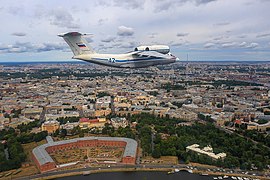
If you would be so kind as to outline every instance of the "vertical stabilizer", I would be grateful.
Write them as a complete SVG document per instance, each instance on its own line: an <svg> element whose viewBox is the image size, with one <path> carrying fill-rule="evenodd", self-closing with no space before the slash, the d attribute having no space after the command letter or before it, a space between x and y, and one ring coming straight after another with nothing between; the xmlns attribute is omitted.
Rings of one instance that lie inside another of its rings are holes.
<svg viewBox="0 0 270 180"><path fill-rule="evenodd" d="M89 45L86 40L83 36L88 34L82 34L78 32L71 32L67 33L60 34L57 36L63 37L63 38L67 43L70 47L72 51L75 56L85 54L91 54L95 53L91 47Z"/></svg>

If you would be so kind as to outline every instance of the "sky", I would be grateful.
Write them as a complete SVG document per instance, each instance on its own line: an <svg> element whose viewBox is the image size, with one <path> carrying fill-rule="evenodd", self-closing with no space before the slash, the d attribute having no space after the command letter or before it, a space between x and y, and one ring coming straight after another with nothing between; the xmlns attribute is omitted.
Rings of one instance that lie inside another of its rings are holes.
<svg viewBox="0 0 270 180"><path fill-rule="evenodd" d="M84 33L92 33L86 38L97 53L122 53L132 51L137 45L150 45L159 44L170 45L171 53L177 56L183 61L187 61L187 53L190 61L223 61L227 60L248 61L254 60L261 61L270 61L270 0L82 0L76 1L72 0L0 0L0 21L2 25L0 29L0 62L18 61L22 62L33 61L63 61L70 60L73 55L66 43L57 34L65 32L78 31Z"/></svg>

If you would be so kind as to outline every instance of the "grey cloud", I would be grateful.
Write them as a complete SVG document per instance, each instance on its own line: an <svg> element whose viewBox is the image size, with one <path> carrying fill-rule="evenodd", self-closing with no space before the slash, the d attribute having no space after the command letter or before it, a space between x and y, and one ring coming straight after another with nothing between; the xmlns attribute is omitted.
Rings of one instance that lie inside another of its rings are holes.
<svg viewBox="0 0 270 180"><path fill-rule="evenodd" d="M49 51L58 50L64 50L68 47L66 45L61 43L62 44L56 43L44 43L39 46L33 46L35 47L34 50L34 51L41 52Z"/></svg>
<svg viewBox="0 0 270 180"><path fill-rule="evenodd" d="M24 7L22 6L18 7L20 6L10 6L8 9L8 13L12 14L13 15L22 15L24 12Z"/></svg>
<svg viewBox="0 0 270 180"><path fill-rule="evenodd" d="M104 18L102 18L98 20L98 25L102 25L107 21L109 20L106 18L102 19Z"/></svg>
<svg viewBox="0 0 270 180"><path fill-rule="evenodd" d="M221 42L223 41L227 41L225 40L230 38L231 37L227 35L223 35L221 36L213 37L213 41L217 41L214 43L227 43L225 42Z"/></svg>
<svg viewBox="0 0 270 180"><path fill-rule="evenodd" d="M234 42L229 42L221 44L221 47L224 48L230 48L235 46L237 44Z"/></svg>
<svg viewBox="0 0 270 180"><path fill-rule="evenodd" d="M178 47L178 46L182 46L184 44L182 43L172 43L171 46Z"/></svg>
<svg viewBox="0 0 270 180"><path fill-rule="evenodd" d="M100 6L107 7L111 5L112 4L108 1L102 0L97 0L99 1L95 1L95 5Z"/></svg>
<svg viewBox="0 0 270 180"><path fill-rule="evenodd" d="M67 11L61 8L59 8L51 11L49 15L50 15L50 22L53 26L54 25L61 27L64 27L72 29L76 29L80 27L79 24L75 23L74 20L73 16Z"/></svg>
<svg viewBox="0 0 270 180"><path fill-rule="evenodd" d="M154 38L159 34L157 33L151 33L147 36L150 38Z"/></svg>
<svg viewBox="0 0 270 180"><path fill-rule="evenodd" d="M269 37L270 35L270 33L266 33L264 34L259 34L255 37L260 38Z"/></svg>
<svg viewBox="0 0 270 180"><path fill-rule="evenodd" d="M119 48L133 48L137 45L136 44L135 42L126 42L121 44L120 43Z"/></svg>
<svg viewBox="0 0 270 180"><path fill-rule="evenodd" d="M190 34L188 33L177 33L176 36L181 37L188 36Z"/></svg>
<svg viewBox="0 0 270 180"><path fill-rule="evenodd" d="M245 42L243 42L238 45L241 47L246 47L247 43Z"/></svg>
<svg viewBox="0 0 270 180"><path fill-rule="evenodd" d="M246 35L242 35L238 36L238 38L246 38L248 36Z"/></svg>
<svg viewBox="0 0 270 180"><path fill-rule="evenodd" d="M75 21L72 15L70 12L63 8L57 8L50 10L45 9L44 6L38 5L35 8L34 17L40 19L44 19L48 20L51 25L54 25L59 27L63 27L71 29L76 29L80 27L81 26L77 23Z"/></svg>
<svg viewBox="0 0 270 180"><path fill-rule="evenodd" d="M23 37L21 36L26 36L26 33L20 32L15 32L10 35L16 36Z"/></svg>
<svg viewBox="0 0 270 180"><path fill-rule="evenodd" d="M228 22L222 22L214 24L214 26L225 26L231 24Z"/></svg>
<svg viewBox="0 0 270 180"><path fill-rule="evenodd" d="M206 4L211 2L218 1L216 0L195 0L195 3L198 5Z"/></svg>
<svg viewBox="0 0 270 180"><path fill-rule="evenodd" d="M11 47L8 45L1 44L0 47L0 51L7 50Z"/></svg>
<svg viewBox="0 0 270 180"><path fill-rule="evenodd" d="M117 35L122 36L131 36L135 33L134 32L133 28L128 27L124 26L119 26L118 29Z"/></svg>
<svg viewBox="0 0 270 180"><path fill-rule="evenodd" d="M114 0L114 6L121 7L123 7L127 9L143 9L145 1L146 0Z"/></svg>
<svg viewBox="0 0 270 180"><path fill-rule="evenodd" d="M243 42L239 44L239 47L243 48L247 48L252 49L256 48L260 45L257 43L253 42L249 43L245 42Z"/></svg>
<svg viewBox="0 0 270 180"><path fill-rule="evenodd" d="M0 45L0 53L16 53L33 52L41 52L57 50L61 50L63 51L67 49L68 48L66 44L60 43L62 44L56 43L47 43L37 44L33 44L29 42L16 42L15 44L9 45Z"/></svg>
<svg viewBox="0 0 270 180"><path fill-rule="evenodd" d="M254 42L251 43L246 46L246 48L252 48L250 49L256 48L260 45L259 44Z"/></svg>
<svg viewBox="0 0 270 180"><path fill-rule="evenodd" d="M109 36L106 37L100 40L103 42L107 43L111 42L115 40L115 37Z"/></svg>
<svg viewBox="0 0 270 180"><path fill-rule="evenodd" d="M183 5L188 2L192 2L193 3L197 6L210 3L211 2L218 1L216 0L156 0L155 4L156 6L154 8L154 12L159 12L166 11L173 7L178 7Z"/></svg>
<svg viewBox="0 0 270 180"><path fill-rule="evenodd" d="M48 14L45 8L43 7L45 6L40 5L36 5L34 11L34 17L39 19L42 18L47 17L47 13Z"/></svg>
<svg viewBox="0 0 270 180"><path fill-rule="evenodd" d="M213 43L206 43L205 45L204 43L204 48L211 48L215 46L215 44Z"/></svg>

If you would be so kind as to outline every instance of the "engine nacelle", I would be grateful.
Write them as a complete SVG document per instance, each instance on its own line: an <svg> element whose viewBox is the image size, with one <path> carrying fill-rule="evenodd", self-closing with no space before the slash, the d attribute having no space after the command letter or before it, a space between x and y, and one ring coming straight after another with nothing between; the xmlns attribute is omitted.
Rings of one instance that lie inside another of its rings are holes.
<svg viewBox="0 0 270 180"><path fill-rule="evenodd" d="M165 45L152 45L150 46L139 46L134 49L134 51L156 51L163 54L166 54L170 52L170 50L169 46Z"/></svg>

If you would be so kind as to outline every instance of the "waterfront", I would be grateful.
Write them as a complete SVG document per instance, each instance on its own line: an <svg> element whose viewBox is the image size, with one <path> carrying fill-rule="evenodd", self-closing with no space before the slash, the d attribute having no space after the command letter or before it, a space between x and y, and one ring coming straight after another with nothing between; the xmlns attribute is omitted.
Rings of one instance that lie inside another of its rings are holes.
<svg viewBox="0 0 270 180"><path fill-rule="evenodd" d="M214 178L210 176L204 176L197 174L193 174L186 172L181 172L173 174L167 175L167 173L165 172L114 172L112 173L101 173L91 174L87 176L72 176L70 177L58 178L58 180L73 180L78 179L82 180L91 179L108 180L106 179L115 180L123 179L134 180L149 180L153 179L158 180L165 180L163 179L170 180L182 179L189 180L209 180Z"/></svg>

